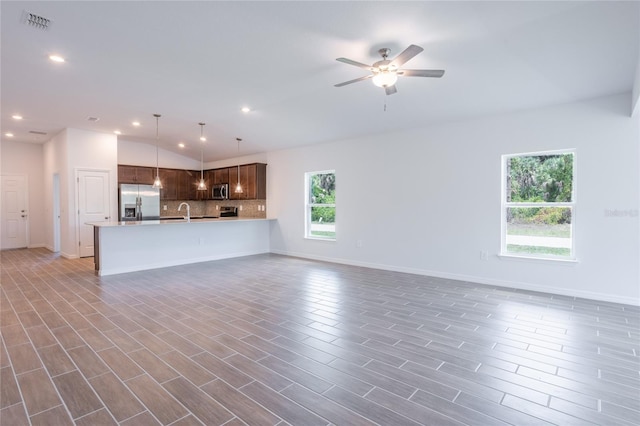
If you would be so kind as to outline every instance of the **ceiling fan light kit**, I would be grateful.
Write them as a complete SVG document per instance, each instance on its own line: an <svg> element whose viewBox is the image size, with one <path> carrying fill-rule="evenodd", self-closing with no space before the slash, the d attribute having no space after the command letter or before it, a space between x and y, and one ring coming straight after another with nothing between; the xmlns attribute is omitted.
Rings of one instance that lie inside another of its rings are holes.
<svg viewBox="0 0 640 426"><path fill-rule="evenodd" d="M392 71L384 70L386 71L381 71L375 74L372 79L373 83L378 87L386 88L394 85L397 81L398 77L396 72Z"/></svg>
<svg viewBox="0 0 640 426"><path fill-rule="evenodd" d="M376 62L371 66L345 58L336 58L337 61L356 66L371 71L370 75L334 85L340 87L363 80L370 79L378 87L384 88L387 95L393 94L397 92L395 85L399 76L408 77L431 77L438 78L444 76L444 70L420 70L400 69L401 66L418 54L424 49L416 45L411 45L391 61L387 59L391 49L385 48L379 49L378 53L382 56L382 60Z"/></svg>

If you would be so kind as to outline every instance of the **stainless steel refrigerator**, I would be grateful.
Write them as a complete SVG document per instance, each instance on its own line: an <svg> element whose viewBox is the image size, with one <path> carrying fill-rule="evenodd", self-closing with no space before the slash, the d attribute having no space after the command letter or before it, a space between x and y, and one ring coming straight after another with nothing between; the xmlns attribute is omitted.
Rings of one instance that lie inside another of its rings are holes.
<svg viewBox="0 0 640 426"><path fill-rule="evenodd" d="M155 188L151 185L125 184L120 184L119 189L119 221L157 220L160 218L160 196L159 189Z"/></svg>

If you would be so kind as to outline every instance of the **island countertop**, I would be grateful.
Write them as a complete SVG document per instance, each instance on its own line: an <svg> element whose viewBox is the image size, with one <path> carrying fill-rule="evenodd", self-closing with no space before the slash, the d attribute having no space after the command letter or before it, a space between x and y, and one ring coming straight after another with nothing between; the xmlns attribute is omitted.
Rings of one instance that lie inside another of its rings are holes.
<svg viewBox="0 0 640 426"><path fill-rule="evenodd" d="M271 218L234 218L203 218L193 219L189 222L185 219L167 219L143 221L107 222L97 222L87 223L94 227L94 261L96 273L101 276L166 267L270 252L270 242L271 224L277 219Z"/></svg>
<svg viewBox="0 0 640 426"><path fill-rule="evenodd" d="M189 222L188 220L183 218L179 219L175 218L155 220L133 221L113 221L93 222L89 222L86 224L96 227L120 227L143 226L168 225L173 224L200 223L231 222L260 221L268 221L277 220L274 218L259 218L217 217L215 218L211 217L192 217Z"/></svg>

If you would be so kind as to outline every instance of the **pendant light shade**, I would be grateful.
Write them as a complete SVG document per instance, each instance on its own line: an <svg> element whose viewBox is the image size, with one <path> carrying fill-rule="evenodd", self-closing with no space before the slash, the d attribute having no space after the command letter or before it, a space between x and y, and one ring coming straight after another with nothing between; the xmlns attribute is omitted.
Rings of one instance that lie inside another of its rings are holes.
<svg viewBox="0 0 640 426"><path fill-rule="evenodd" d="M162 116L159 114L153 114L153 115L156 119L156 176L153 183L153 187L155 188L162 189L162 184L159 175L159 164L158 160L159 146L158 148L159 142L159 118Z"/></svg>
<svg viewBox="0 0 640 426"><path fill-rule="evenodd" d="M203 149L204 141L206 141L206 139L203 134L203 127L206 123L201 122L199 123L201 132L200 131L201 151L201 178L197 186L197 190L201 191L205 191L207 190L207 186L205 181L203 177Z"/></svg>
<svg viewBox="0 0 640 426"><path fill-rule="evenodd" d="M235 193L243 193L243 191L242 187L240 183L240 170L239 159L238 157L237 176L237 184L235 189ZM239 158L240 150L240 142L243 140L240 138L236 138L238 147L238 156Z"/></svg>

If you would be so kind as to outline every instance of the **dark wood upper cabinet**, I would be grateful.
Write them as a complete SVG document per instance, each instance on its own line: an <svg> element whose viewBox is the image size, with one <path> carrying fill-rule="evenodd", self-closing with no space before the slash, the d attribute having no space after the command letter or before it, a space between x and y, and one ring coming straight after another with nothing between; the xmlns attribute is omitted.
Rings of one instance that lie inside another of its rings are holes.
<svg viewBox="0 0 640 426"><path fill-rule="evenodd" d="M163 187L160 191L160 196L161 200L177 200L178 184L178 170L172 169L159 169L160 179Z"/></svg>
<svg viewBox="0 0 640 426"><path fill-rule="evenodd" d="M177 170L177 200L196 200L196 186L199 181L200 173L195 171L187 170Z"/></svg>
<svg viewBox="0 0 640 426"><path fill-rule="evenodd" d="M266 164L260 163L248 165L248 171L247 169L248 177L247 183L248 193L248 199L266 199Z"/></svg>
<svg viewBox="0 0 640 426"><path fill-rule="evenodd" d="M122 165L118 165L118 182L121 183L146 184L153 184L155 176L156 169L151 167L136 166Z"/></svg>
<svg viewBox="0 0 640 426"><path fill-rule="evenodd" d="M229 173L229 199L234 200L241 200L248 199L247 190L247 186L248 174L246 164L241 166L231 167L228 169ZM242 189L242 193L237 193L236 190L238 183L239 183Z"/></svg>
<svg viewBox="0 0 640 426"><path fill-rule="evenodd" d="M159 168L160 177L163 187L160 191L161 200L212 200L212 186L218 184L229 184L229 200L239 200L266 199L266 164L260 163L254 163L245 165L203 171L203 176L207 185L207 191L197 191L197 186L200 180L200 171ZM153 184L157 168L137 166L118 165L118 183ZM244 192L240 193L235 192L238 181L238 168L240 172L239 180Z"/></svg>
<svg viewBox="0 0 640 426"><path fill-rule="evenodd" d="M200 181L201 177L201 171L197 170L199 171L194 171L193 188L194 200L207 200L211 199L211 186L213 179L213 170L206 170L202 172L202 176L205 181L207 188L206 190L198 190L197 187Z"/></svg>
<svg viewBox="0 0 640 426"><path fill-rule="evenodd" d="M213 170L213 184L226 184L230 183L229 180L229 170L228 168L224 168L222 169L217 169Z"/></svg>
<svg viewBox="0 0 640 426"><path fill-rule="evenodd" d="M229 168L229 198L233 200L254 199L266 199L266 164L258 163L243 165ZM241 194L235 192L238 181L238 168L239 170L239 181L243 191Z"/></svg>

